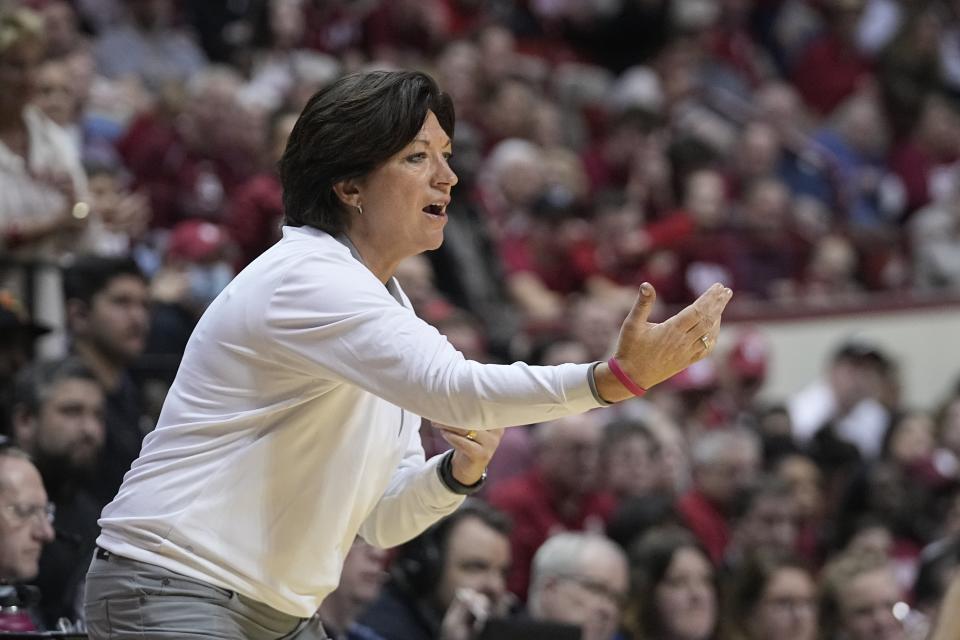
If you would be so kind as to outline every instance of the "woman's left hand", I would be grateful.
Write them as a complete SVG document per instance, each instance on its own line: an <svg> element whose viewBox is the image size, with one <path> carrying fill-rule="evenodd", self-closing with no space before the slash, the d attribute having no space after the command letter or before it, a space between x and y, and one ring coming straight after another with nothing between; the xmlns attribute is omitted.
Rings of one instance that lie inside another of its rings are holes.
<svg viewBox="0 0 960 640"><path fill-rule="evenodd" d="M453 447L454 451L451 463L452 474L457 481L465 485L472 485L480 480L498 446L503 434L503 429L483 430L474 430L462 429L441 425L435 425L441 430L443 438Z"/></svg>

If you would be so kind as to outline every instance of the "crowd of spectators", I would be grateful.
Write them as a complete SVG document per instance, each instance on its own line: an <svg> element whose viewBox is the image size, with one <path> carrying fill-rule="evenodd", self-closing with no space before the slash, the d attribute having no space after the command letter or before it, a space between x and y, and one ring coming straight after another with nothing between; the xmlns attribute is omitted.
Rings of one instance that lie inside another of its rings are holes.
<svg viewBox="0 0 960 640"><path fill-rule="evenodd" d="M84 573L97 535L96 519L152 428L193 326L206 306L236 273L279 238L283 214L276 165L298 114L313 93L342 74L369 69L418 68L433 74L457 107L452 166L458 175L441 250L406 261L396 273L417 311L470 359L551 364L605 359L641 281L653 282L661 305L683 305L717 280L735 289L731 313L757 308L825 309L871 297L955 297L960 291L960 1L941 0L0 0L0 431L8 440L0 452L0 627L53 629L61 619L78 621ZM740 327L719 351L637 400L579 417L507 430L482 497L389 558L358 540L349 556L340 589L317 614L341 638L476 640L486 616L581 627L584 640L911 639L924 637L960 557L960 383L938 406L909 407L900 398L899 364L875 345L851 340L824 354L824 375L787 398L762 397L768 354L763 334ZM428 455L446 446L428 423L421 432ZM11 602L27 606L3 619Z"/></svg>

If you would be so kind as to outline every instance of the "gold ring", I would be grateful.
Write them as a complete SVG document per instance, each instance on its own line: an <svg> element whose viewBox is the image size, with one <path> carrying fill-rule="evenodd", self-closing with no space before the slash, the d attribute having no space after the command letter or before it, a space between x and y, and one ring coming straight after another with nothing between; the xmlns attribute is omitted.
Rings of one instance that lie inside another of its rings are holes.
<svg viewBox="0 0 960 640"><path fill-rule="evenodd" d="M702 343L705 349L709 349L710 347L710 343L707 335L702 335L699 339Z"/></svg>
<svg viewBox="0 0 960 640"><path fill-rule="evenodd" d="M473 441L476 437L477 433L475 430L469 430L465 435L466 438Z"/></svg>

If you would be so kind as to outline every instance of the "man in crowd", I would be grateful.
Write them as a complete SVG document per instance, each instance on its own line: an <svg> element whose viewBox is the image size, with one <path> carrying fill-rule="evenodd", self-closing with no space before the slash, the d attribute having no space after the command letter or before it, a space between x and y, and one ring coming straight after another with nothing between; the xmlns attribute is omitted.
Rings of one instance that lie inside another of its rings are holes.
<svg viewBox="0 0 960 640"><path fill-rule="evenodd" d="M599 489L600 477L600 445L604 429L596 411L539 425L534 433L536 466L527 473L509 479L493 488L489 497L490 503L508 515L514 524L511 539L514 565L509 580L510 590L522 598L528 589L530 564L536 551L551 534L565 530L603 530L616 504L612 495Z"/></svg>
<svg viewBox="0 0 960 640"><path fill-rule="evenodd" d="M386 552L373 546L358 537L354 542L345 559L338 586L322 603L317 613L324 627L324 631L334 640L382 640L382 636L357 622L358 618L379 595L386 575L384 568L386 557Z"/></svg>
<svg viewBox="0 0 960 640"><path fill-rule="evenodd" d="M537 552L533 561L528 606L529 613L535 619L569 624L581 627L583 640L612 640L618 632L622 611L628 593L629 579L627 558L619 546L601 535L578 532L565 532L549 538Z"/></svg>
<svg viewBox="0 0 960 640"><path fill-rule="evenodd" d="M68 327L73 351L93 373L106 393L105 415L106 437L97 476L90 482L91 493L101 507L114 497L126 472L137 456L146 430L143 426L140 393L128 370L144 349L148 327L148 293L146 281L133 259L86 257L79 259L65 271L64 280Z"/></svg>
<svg viewBox="0 0 960 640"><path fill-rule="evenodd" d="M13 385L16 373L32 359L34 342L40 336L50 332L49 328L32 322L21 302L6 290L0 290L0 435L11 435L9 421L12 407Z"/></svg>
<svg viewBox="0 0 960 640"><path fill-rule="evenodd" d="M39 559L44 545L53 540L53 511L48 501L41 477L26 453L4 442L0 447L0 586L0 596L5 608L30 606L36 599L25 586L37 576ZM0 615L0 630L27 631L37 630L39 621L15 609Z"/></svg>
<svg viewBox="0 0 960 640"><path fill-rule="evenodd" d="M740 429L727 429L708 432L697 440L692 447L693 487L677 502L677 508L685 525L693 532L709 554L715 564L721 563L730 541L730 514L736 497L754 484L761 463L761 452L759 440L752 432Z"/></svg>
<svg viewBox="0 0 960 640"><path fill-rule="evenodd" d="M39 573L36 583L43 594L41 608L46 625L52 627L60 617L77 620L80 587L99 532L97 521L101 507L83 487L85 481L95 474L105 439L104 414L104 393L96 377L77 357L69 357L62 360L36 364L22 371L17 380L13 414L14 436L18 445L33 458L57 515L57 538L46 546L40 560Z"/></svg>
<svg viewBox="0 0 960 640"><path fill-rule="evenodd" d="M402 547L391 568L391 576L378 599L360 619L360 623L386 640L469 640L487 617L499 617L509 610L512 600L506 589L506 575L511 563L508 519L484 503L470 500L457 511Z"/></svg>

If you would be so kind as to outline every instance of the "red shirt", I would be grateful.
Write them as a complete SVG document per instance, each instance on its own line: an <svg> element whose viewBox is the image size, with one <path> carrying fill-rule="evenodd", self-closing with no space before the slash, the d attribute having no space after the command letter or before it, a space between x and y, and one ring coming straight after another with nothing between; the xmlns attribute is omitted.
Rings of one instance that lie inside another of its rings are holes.
<svg viewBox="0 0 960 640"><path fill-rule="evenodd" d="M697 538L707 551L709 556L714 563L719 566L723 559L730 540L730 530L726 519L717 507L708 500L706 496L696 489L692 489L677 501L677 509L687 527Z"/></svg>
<svg viewBox="0 0 960 640"><path fill-rule="evenodd" d="M527 473L503 481L491 491L488 499L491 504L511 517L513 524L511 535L512 565L507 588L524 600L529 586L531 564L536 551L548 537L558 532L570 530L579 531L605 527L616 505L614 497L607 492L599 491L589 493L582 498L577 513L572 517L565 518L557 509L559 498L543 477L539 469L535 467Z"/></svg>
<svg viewBox="0 0 960 640"><path fill-rule="evenodd" d="M793 82L808 106L821 115L827 115L846 98L855 92L871 72L871 63L851 47L846 45L833 35L826 35L814 41L800 57L793 74Z"/></svg>
<svg viewBox="0 0 960 640"><path fill-rule="evenodd" d="M278 177L273 174L264 174L253 177L243 184L233 196L227 211L225 224L242 252L237 265L238 269L243 268L280 238L280 229L283 217L282 188Z"/></svg>

